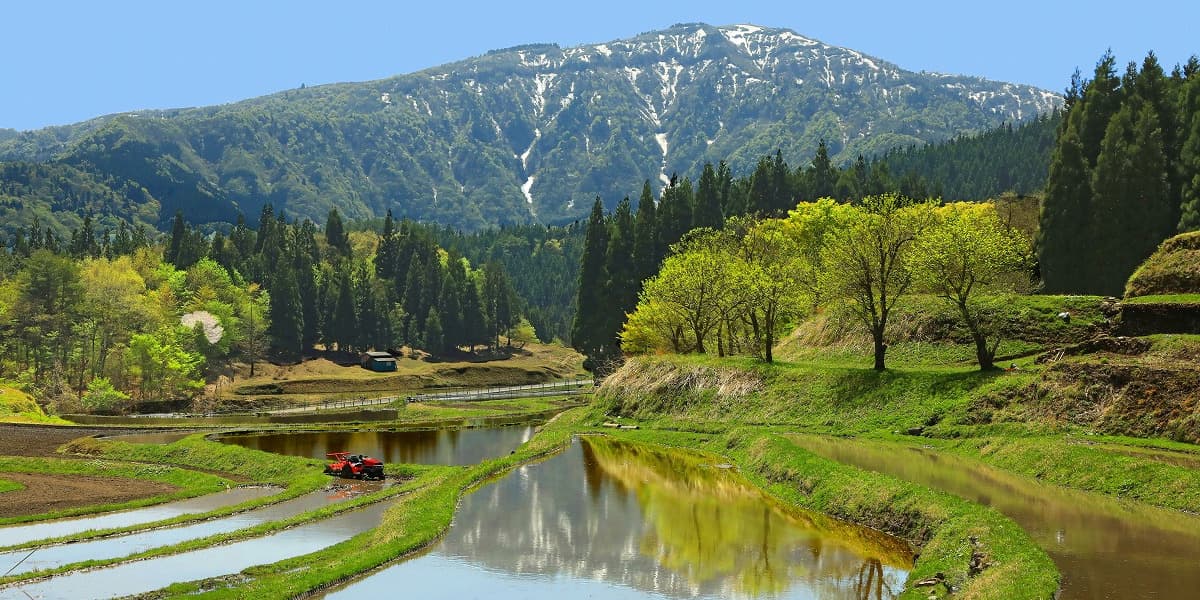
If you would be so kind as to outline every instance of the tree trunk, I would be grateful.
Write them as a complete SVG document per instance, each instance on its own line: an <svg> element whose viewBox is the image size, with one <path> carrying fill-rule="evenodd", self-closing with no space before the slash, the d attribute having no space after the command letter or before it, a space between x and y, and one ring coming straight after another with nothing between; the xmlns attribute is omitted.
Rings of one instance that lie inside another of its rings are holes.
<svg viewBox="0 0 1200 600"><path fill-rule="evenodd" d="M877 330L873 329L872 334L874 345L874 369L878 371L882 371L886 369L885 364L885 355L887 347L884 341L882 329Z"/></svg>
<svg viewBox="0 0 1200 600"><path fill-rule="evenodd" d="M979 319L974 319L965 303L959 302L958 307L966 325L976 346L977 360L981 371L991 370L995 368L994 361L995 350L989 347Z"/></svg>

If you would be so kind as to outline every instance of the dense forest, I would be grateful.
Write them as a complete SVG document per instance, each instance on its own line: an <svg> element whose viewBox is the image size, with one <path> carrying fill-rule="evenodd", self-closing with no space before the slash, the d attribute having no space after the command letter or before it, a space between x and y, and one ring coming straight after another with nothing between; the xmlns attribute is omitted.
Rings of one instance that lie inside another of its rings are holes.
<svg viewBox="0 0 1200 600"><path fill-rule="evenodd" d="M1122 75L1118 75L1115 56L1107 52L1099 61L1090 80L1075 74L1067 95L1066 116L1061 122L1051 163L1042 218L1039 251L1041 270L1047 291L1120 295L1131 272L1165 239L1176 233L1200 229L1200 60L1194 58L1167 75L1152 52L1139 65L1130 62Z"/></svg>
<svg viewBox="0 0 1200 600"><path fill-rule="evenodd" d="M120 411L139 403L196 398L205 384L235 360L250 363L251 374L262 359L292 361L319 348L326 352L417 349L436 355L451 355L512 341L537 339L520 312L522 304L500 262L490 261L475 268L457 252L440 248L427 228L386 216L380 231L349 231L335 208L320 231L313 221L293 222L267 204L253 229L241 218L228 234L206 235L176 216L170 235L155 241L141 227L132 229L122 223L113 231L96 232L89 216L68 239L59 239L51 229L32 226L16 235L9 252L0 253L0 376L26 384L41 398L54 402L61 413L76 410Z"/></svg>
<svg viewBox="0 0 1200 600"><path fill-rule="evenodd" d="M876 160L887 164L890 173L906 176L911 175L928 182L935 182L936 196L957 200L984 200L1008 192L1024 195L1042 192L1045 186L1048 168L1062 117L1061 111L1054 111L1015 125L1008 123L978 135L959 135L948 141L889 150Z"/></svg>

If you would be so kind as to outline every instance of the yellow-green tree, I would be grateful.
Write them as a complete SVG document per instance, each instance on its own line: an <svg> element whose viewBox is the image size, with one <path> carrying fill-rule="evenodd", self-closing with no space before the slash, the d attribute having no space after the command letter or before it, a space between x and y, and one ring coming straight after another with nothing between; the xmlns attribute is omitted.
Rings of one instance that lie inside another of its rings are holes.
<svg viewBox="0 0 1200 600"><path fill-rule="evenodd" d="M979 299L983 295L1018 291L1029 283L1030 243L1020 232L1003 224L992 204L956 203L937 208L933 224L916 240L912 254L912 266L921 286L944 299L957 309L975 344L977 359L981 370L994 369L994 358L1001 339L995 335L995 324Z"/></svg>
<svg viewBox="0 0 1200 600"><path fill-rule="evenodd" d="M742 275L732 265L732 254L721 239L722 233L704 229L692 231L688 238L673 247L675 253L665 260L659 274L645 283L639 299L639 309L644 305L657 303L656 310L689 333L693 342L691 349L700 353L707 352L705 342L739 300L735 294L744 289L737 280Z"/></svg>
<svg viewBox="0 0 1200 600"><path fill-rule="evenodd" d="M874 348L874 369L884 371L886 350L885 334L889 318L899 299L910 291L914 283L912 256L916 241L933 221L933 205L929 203L910 203L894 193L867 197L844 226L832 229L822 248L821 256L822 266L821 288L827 299L843 299L847 308L871 332Z"/></svg>

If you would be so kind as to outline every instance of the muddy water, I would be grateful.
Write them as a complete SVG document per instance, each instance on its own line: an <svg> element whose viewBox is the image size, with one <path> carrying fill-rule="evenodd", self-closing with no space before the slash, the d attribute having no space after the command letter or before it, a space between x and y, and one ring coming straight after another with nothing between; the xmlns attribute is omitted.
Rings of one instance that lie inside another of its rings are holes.
<svg viewBox="0 0 1200 600"><path fill-rule="evenodd" d="M393 503L381 502L368 507L309 524L288 529L272 535L170 556L120 564L113 567L67 574L23 585L0 588L0 600L56 599L115 597L145 593L165 587L175 582L189 581L236 573L252 565L266 564L316 551L348 539L361 532L378 526L383 512Z"/></svg>
<svg viewBox="0 0 1200 600"><path fill-rule="evenodd" d="M524 466L465 497L446 536L428 553L397 564L331 593L332 598L390 597L399 589L412 598L627 598L889 598L901 589L913 557L904 542L816 515L791 511L769 500L735 474L695 456L597 438L587 438L545 462Z"/></svg>
<svg viewBox="0 0 1200 600"><path fill-rule="evenodd" d="M879 443L797 435L794 441L811 451L837 461L888 474L994 507L1014 520L1050 555L1063 575L1062 599L1153 598L1200 598L1200 518L1118 501L1105 496L1042 484L1034 480L997 470L972 460L921 449Z"/></svg>
<svg viewBox="0 0 1200 600"><path fill-rule="evenodd" d="M452 430L406 431L375 431L359 432L337 431L294 433L275 433L220 436L219 441L274 453L311 458L325 459L328 452L347 451L367 454L383 460L387 463L405 463L451 465L467 465L476 464L486 459L507 455L532 437L534 430L532 425L521 426Z"/></svg>
<svg viewBox="0 0 1200 600"><path fill-rule="evenodd" d="M278 493L279 488L263 487L238 487L229 490L199 497L132 510L101 514L94 516L7 527L0 528L0 547L11 546L35 540L72 535L86 531L126 527L163 520L186 514L198 514Z"/></svg>
<svg viewBox="0 0 1200 600"><path fill-rule="evenodd" d="M159 547L232 531L290 517L383 488L382 482L344 481L339 480L328 489L314 492L283 502L225 517L177 527L164 528L85 542L44 547L35 550L27 549L0 554L0 573L20 574L42 569L47 569L87 560L102 560L122 557Z"/></svg>

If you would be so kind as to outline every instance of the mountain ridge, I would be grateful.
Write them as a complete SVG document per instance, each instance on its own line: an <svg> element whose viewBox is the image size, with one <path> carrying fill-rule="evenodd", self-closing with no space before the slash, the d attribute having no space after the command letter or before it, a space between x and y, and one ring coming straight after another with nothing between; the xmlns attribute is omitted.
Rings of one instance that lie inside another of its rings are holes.
<svg viewBox="0 0 1200 600"><path fill-rule="evenodd" d="M389 208L401 216L467 228L517 222L561 223L580 217L597 194L609 204L637 192L645 178L662 185L672 173L696 173L705 161L728 160L737 172L747 172L761 155L780 150L790 156L811 156L819 139L826 139L836 161L847 161L894 147L921 144L1028 118L1061 106L1060 96L1038 88L966 76L909 72L887 61L851 49L828 45L788 29L747 25L679 24L629 38L563 48L549 43L519 45L406 74L371 81L323 84L215 106L148 110L106 116L75 124L0 137L0 160L50 162L144 186L156 206L142 207L141 213L156 212L159 228L179 209L193 222L227 222L270 201L294 216L319 218L334 205L352 218L376 217Z"/></svg>

